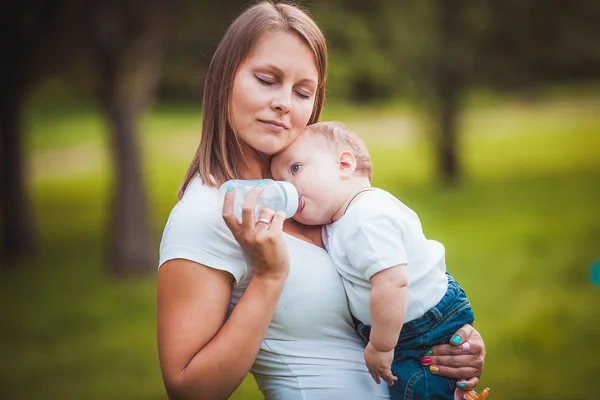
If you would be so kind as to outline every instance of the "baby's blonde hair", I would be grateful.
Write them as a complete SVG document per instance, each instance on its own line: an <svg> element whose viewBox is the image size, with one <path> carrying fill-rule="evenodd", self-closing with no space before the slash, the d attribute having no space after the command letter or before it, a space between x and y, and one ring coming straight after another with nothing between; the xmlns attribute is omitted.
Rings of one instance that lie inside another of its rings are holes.
<svg viewBox="0 0 600 400"><path fill-rule="evenodd" d="M304 134L316 134L323 138L334 151L339 152L347 150L353 154L357 163L355 172L360 175L368 177L370 183L372 178L372 165L367 147L362 139L340 122L331 121L329 122L321 122L313 124L306 127Z"/></svg>

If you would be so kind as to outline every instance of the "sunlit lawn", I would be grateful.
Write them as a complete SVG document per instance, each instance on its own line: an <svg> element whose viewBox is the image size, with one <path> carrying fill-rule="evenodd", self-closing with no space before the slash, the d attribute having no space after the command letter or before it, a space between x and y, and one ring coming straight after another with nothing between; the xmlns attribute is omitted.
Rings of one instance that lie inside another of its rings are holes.
<svg viewBox="0 0 600 400"><path fill-rule="evenodd" d="M435 185L431 149L412 113L395 107L381 111L332 106L324 117L344 120L361 134L370 146L375 166L374 183L393 192L419 213L427 235L446 244L449 270L462 282L474 305L477 327L484 336L488 351L482 385L492 387L494 399L594 399L600 355L600 288L590 282L591 263L600 257L600 103L595 97L570 95L531 102L513 100L472 107L463 120L464 134L461 141L465 179L457 188L443 188ZM28 137L36 214L42 235L42 251L38 262L14 266L13 271L0 275L0 399L166 399L160 378L155 339L155 277L140 281L117 281L104 273L103 257L111 172L103 122L88 108L35 111L28 121L33 133ZM144 120L143 148L157 243L180 182L197 143L200 124L199 111L191 107L162 106ZM237 399L262 399L249 378L232 398Z"/></svg>

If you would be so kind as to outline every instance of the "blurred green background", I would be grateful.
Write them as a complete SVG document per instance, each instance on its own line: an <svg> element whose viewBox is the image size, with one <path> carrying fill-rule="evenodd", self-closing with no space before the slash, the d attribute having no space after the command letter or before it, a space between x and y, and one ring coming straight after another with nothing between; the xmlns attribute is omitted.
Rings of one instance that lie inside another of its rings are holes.
<svg viewBox="0 0 600 400"><path fill-rule="evenodd" d="M379 1L371 3L327 0L305 4L330 40L330 87L323 120L342 120L366 140L374 163L374 185L390 190L420 215L426 234L446 245L448 268L469 293L488 352L481 387L492 387L492 399L588 399L597 397L596 373L600 366L600 286L591 282L592 264L600 258L600 54L598 25L591 23L600 11L594 3L547 1L541 8L534 1ZM8 8L9 62L2 66L1 187L2 257L0 261L0 399L165 399L156 350L155 283L159 239L186 169L200 140L202 78L211 54L227 26L247 2L137 1L23 1ZM231 399L262 399L250 375Z"/></svg>

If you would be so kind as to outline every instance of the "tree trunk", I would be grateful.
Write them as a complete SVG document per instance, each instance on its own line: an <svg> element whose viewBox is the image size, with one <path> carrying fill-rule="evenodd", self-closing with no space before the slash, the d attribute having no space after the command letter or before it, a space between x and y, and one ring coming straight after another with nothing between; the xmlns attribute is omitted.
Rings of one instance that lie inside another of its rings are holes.
<svg viewBox="0 0 600 400"><path fill-rule="evenodd" d="M148 215L147 196L141 166L139 150L137 142L137 117L136 113L118 100L118 88L113 88L111 97L105 104L105 108L111 127L110 133L115 174L114 196L112 201L111 224L109 228L109 249L108 253L110 266L117 275L141 275L154 271L156 266L155 254Z"/></svg>
<svg viewBox="0 0 600 400"><path fill-rule="evenodd" d="M437 112L435 125L437 142L437 167L439 176L443 184L455 184L461 179L461 172L458 147L458 126L459 104L460 89L457 84L451 81L450 77L439 77L446 82L441 82L436 94Z"/></svg>
<svg viewBox="0 0 600 400"><path fill-rule="evenodd" d="M458 143L458 123L461 97L465 82L464 65L462 58L464 54L461 50L463 45L462 24L460 17L464 11L465 3L461 1L455 1L439 0L436 6L439 37L439 46L434 68L435 74L433 79L434 85L433 89L435 116L435 124L437 143L437 164L438 174L443 184L456 184L461 177Z"/></svg>
<svg viewBox="0 0 600 400"><path fill-rule="evenodd" d="M2 227L2 240L0 252L0 258L4 260L1 265L7 265L12 261L16 261L33 256L37 246L37 241L33 223L32 211L26 188L26 174L24 162L23 135L21 123L24 88L20 84L18 55L13 58L9 55L8 65L0 68L1 80L5 83L1 86L0 103L0 214L3 222Z"/></svg>
<svg viewBox="0 0 600 400"><path fill-rule="evenodd" d="M109 247L108 252L110 267L117 275L141 275L154 272L156 268L156 249L152 237L146 193L137 138L137 120L153 97L159 79L167 17L165 2L147 2L133 14L124 13L119 7L128 5L107 1L96 4L97 8L93 14L91 35L96 63L99 73L99 99L109 121L115 178L114 195L112 202L111 224L109 228ZM124 15L137 15L142 29L138 32L131 32L127 28L131 21L120 18Z"/></svg>
<svg viewBox="0 0 600 400"><path fill-rule="evenodd" d="M110 126L110 135L114 169L114 179L113 196L111 204L111 221L108 231L108 263L113 272L118 275L143 275L155 270L156 266L148 217L147 197L143 179L137 137L137 125L138 113L133 108L120 71L121 56L112 52L111 46L105 46L97 51L100 79L99 98Z"/></svg>

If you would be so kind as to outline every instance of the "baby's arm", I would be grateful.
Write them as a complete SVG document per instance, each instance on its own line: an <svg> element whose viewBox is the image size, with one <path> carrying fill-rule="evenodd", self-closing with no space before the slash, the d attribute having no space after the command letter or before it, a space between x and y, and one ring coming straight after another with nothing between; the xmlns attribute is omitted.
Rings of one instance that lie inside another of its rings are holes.
<svg viewBox="0 0 600 400"><path fill-rule="evenodd" d="M406 270L406 264L402 264L391 268L386 269L372 276L371 280L372 288L370 298L370 306L372 317L372 324L370 337L370 341L375 349L382 351L386 351L393 350L397 342L404 320L406 313L407 279Z"/></svg>
<svg viewBox="0 0 600 400"><path fill-rule="evenodd" d="M338 241L343 248L340 252L345 258L344 262L351 266L351 271L355 272L358 278L367 280L371 282L370 299L371 328L370 339L365 351L365 362L374 380L379 383L382 378L391 385L396 379L391 373L391 364L393 360L393 351L405 318L407 305L408 257L405 246L406 228L406 216L402 208L392 196L376 192L351 207L345 216L347 229L341 229ZM350 300L365 302L364 295Z"/></svg>
<svg viewBox="0 0 600 400"><path fill-rule="evenodd" d="M407 278L406 263L380 271L371 277L372 287L370 297L370 306L372 321L370 340L365 350L365 362L374 380L379 383L381 378L391 385L397 378L391 374L391 366L393 359L393 351L398 339L406 314Z"/></svg>

